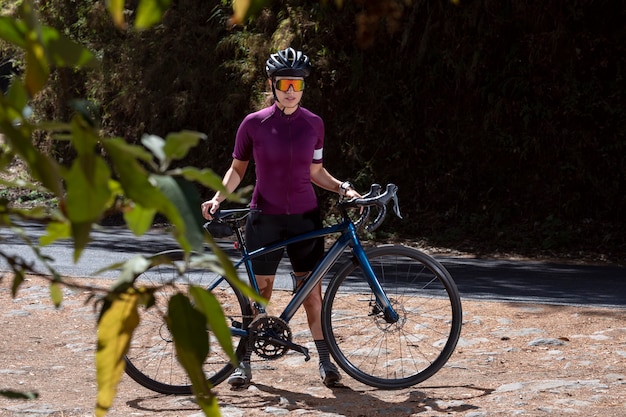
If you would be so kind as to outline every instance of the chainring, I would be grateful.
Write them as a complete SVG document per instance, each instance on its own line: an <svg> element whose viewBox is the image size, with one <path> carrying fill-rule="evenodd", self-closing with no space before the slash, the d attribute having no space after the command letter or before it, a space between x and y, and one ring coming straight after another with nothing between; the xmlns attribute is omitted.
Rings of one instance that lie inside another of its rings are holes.
<svg viewBox="0 0 626 417"><path fill-rule="evenodd" d="M269 316L258 316L250 325L249 330L255 334L253 350L256 354L264 359L273 360L277 359L285 355L290 348L273 342L271 338L292 342L292 333L287 323L283 320L277 317Z"/></svg>

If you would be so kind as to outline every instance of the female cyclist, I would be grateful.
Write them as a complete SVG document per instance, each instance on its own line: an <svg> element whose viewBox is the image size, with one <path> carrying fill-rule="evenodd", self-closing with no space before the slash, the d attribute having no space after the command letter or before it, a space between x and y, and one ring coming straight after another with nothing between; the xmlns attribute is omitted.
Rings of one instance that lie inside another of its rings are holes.
<svg viewBox="0 0 626 417"><path fill-rule="evenodd" d="M233 192L242 180L250 161L254 158L256 181L250 204L251 212L246 224L245 233L248 250L253 250L296 235L321 228L322 224L317 198L312 184L351 198L360 196L349 183L340 181L331 175L323 166L324 125L321 118L300 105L305 85L304 79L311 73L310 59L303 52L288 48L270 55L266 62L266 72L274 100L272 105L245 117L238 130L236 136L232 163L222 180L227 192ZM318 352L320 375L325 386L333 386L342 379L337 367L331 362L329 352L321 328L321 313L322 297L320 283L304 302L308 324ZM287 251L295 276L302 279L307 276L324 253L323 239L316 239L290 245ZM274 251L266 256L252 260L253 270L257 278L261 295L270 300L276 271L283 254L279 251ZM227 381L234 386L247 385L251 380L250 356L252 352L248 351L242 362ZM202 215L210 220L225 197L217 192L211 200L202 203Z"/></svg>

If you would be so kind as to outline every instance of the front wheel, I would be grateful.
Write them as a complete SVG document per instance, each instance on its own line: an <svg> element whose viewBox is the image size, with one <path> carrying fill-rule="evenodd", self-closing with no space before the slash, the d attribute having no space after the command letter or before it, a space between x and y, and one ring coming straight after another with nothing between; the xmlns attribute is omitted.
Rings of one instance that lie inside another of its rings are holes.
<svg viewBox="0 0 626 417"><path fill-rule="evenodd" d="M434 375L446 363L456 346L460 335L462 320L462 310L459 292L448 271L435 259L415 249L403 246L393 245L369 249L366 253L374 273L399 318L394 324L386 321L367 280L363 267L354 258L343 266L331 280L325 294L322 314L324 335L331 353L338 364L348 375L365 384L382 389L403 389L419 383Z"/></svg>
<svg viewBox="0 0 626 417"><path fill-rule="evenodd" d="M129 351L125 357L126 365L125 371L134 380L146 388L162 394L187 395L192 393L191 384L186 372L177 359L172 337L164 318L167 313L167 301L177 292L187 293L190 285L200 286L211 290L218 300L231 326L241 328L251 321L250 305L246 297L236 288L232 286L218 274L202 268L190 268L186 265L185 254L180 249L156 254L168 257L172 264L163 264L152 267L137 278L137 284L160 288L155 293L155 304L149 308L140 308L140 322L133 335ZM222 349L216 338L209 332L210 351L203 367L207 379L212 386L219 384L234 370L228 356ZM232 342L238 358L242 358L247 342L247 338L233 337ZM181 275L180 270L186 271Z"/></svg>

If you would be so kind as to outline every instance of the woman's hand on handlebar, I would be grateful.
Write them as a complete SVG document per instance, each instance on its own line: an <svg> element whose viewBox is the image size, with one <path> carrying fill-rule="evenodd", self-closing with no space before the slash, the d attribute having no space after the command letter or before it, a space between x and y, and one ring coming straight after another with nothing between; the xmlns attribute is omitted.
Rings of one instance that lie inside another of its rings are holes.
<svg viewBox="0 0 626 417"><path fill-rule="evenodd" d="M355 190L351 188L346 191L345 196L346 199L361 198L362 196Z"/></svg>
<svg viewBox="0 0 626 417"><path fill-rule="evenodd" d="M213 214L214 214L218 211L220 206L220 202L217 199L213 198L213 199L206 201L201 204L201 208L203 217L208 220L212 220L213 218Z"/></svg>

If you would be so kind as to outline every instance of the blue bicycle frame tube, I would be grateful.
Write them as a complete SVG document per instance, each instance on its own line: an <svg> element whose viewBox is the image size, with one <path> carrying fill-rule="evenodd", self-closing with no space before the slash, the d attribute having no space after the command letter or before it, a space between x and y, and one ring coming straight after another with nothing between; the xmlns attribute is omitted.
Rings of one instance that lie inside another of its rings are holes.
<svg viewBox="0 0 626 417"><path fill-rule="evenodd" d="M376 277L374 272L363 248L356 234L356 230L353 224L349 230L353 242L355 243L352 247L352 251L355 256L364 270L370 287L374 293L380 307L382 307L385 320L389 323L395 323L400 319L397 313L393 308L389 299L381 286L379 281Z"/></svg>
<svg viewBox="0 0 626 417"><path fill-rule="evenodd" d="M352 252L364 270L369 285L375 295L377 301L384 312L385 318L388 322L397 322L398 316L377 279L358 237L354 224L347 220L341 223L299 235L277 243L248 252L246 246L242 247L242 258L233 265L237 268L244 263L250 277L250 284L258 294L259 290L256 279L251 267L251 259L285 247L293 243L325 236L339 232L341 235L313 270L303 286L298 290L290 302L283 311L280 318L288 322L293 317L312 289L324 276L337 261L347 247L351 246ZM233 329L233 334L239 334L238 329Z"/></svg>
<svg viewBox="0 0 626 417"><path fill-rule="evenodd" d="M311 273L309 278L305 282L303 286L299 289L284 310L280 317L284 321L289 322L311 291L322 279L343 253L346 247L350 244L350 240L348 234L342 234L338 240L333 245L328 252L316 266Z"/></svg>

